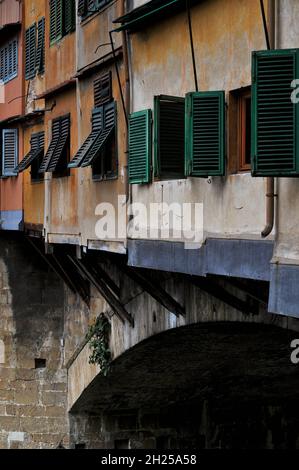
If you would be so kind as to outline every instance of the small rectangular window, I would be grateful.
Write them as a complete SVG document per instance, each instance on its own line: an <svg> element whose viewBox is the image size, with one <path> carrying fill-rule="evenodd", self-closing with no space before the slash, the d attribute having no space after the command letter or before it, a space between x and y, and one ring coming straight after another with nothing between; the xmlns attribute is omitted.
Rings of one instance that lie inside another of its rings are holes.
<svg viewBox="0 0 299 470"><path fill-rule="evenodd" d="M83 19L89 16L98 11L108 4L113 0L79 0L78 3L78 8L77 12L79 16Z"/></svg>

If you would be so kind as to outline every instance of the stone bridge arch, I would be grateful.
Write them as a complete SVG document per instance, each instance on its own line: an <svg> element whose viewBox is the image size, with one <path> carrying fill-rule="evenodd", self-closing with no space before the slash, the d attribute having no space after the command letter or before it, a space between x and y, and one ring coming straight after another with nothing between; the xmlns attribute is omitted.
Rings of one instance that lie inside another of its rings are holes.
<svg viewBox="0 0 299 470"><path fill-rule="evenodd" d="M296 321L290 326L285 318L262 314L257 318L236 318L232 321L214 318L203 322L192 322L151 335L115 357L109 377L103 377L98 369L70 409L71 425L71 436L73 444L109 448L119 447L168 449L173 448L248 448L252 447L273 448L296 447L299 443L299 415L296 411L299 403L299 376L297 367L290 360L290 342L299 335Z"/></svg>

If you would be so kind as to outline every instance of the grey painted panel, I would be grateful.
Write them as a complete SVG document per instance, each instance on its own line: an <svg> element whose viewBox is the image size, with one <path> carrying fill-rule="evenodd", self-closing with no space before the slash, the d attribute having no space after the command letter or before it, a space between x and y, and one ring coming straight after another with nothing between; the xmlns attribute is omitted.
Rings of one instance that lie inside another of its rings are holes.
<svg viewBox="0 0 299 470"><path fill-rule="evenodd" d="M261 240L238 240L216 239L208 239L206 252L208 273L212 274L270 281L270 263L273 253L273 242Z"/></svg>
<svg viewBox="0 0 299 470"><path fill-rule="evenodd" d="M272 264L270 272L271 272L270 284L269 303L268 308L269 312L299 318L299 266L291 265L276 265Z"/></svg>
<svg viewBox="0 0 299 470"><path fill-rule="evenodd" d="M158 241L138 240L128 240L128 264L131 266L148 268L161 270L165 271L185 273L197 275L205 275L205 268L204 249L186 250L183 243L177 242Z"/></svg>
<svg viewBox="0 0 299 470"><path fill-rule="evenodd" d="M199 249L189 250L185 248L184 244L179 242L156 241L142 240L128 240L128 264L132 266L148 268L174 272L205 276L207 274L214 274L270 281L270 261L272 257L273 249L273 243L268 241L239 240L210 239Z"/></svg>

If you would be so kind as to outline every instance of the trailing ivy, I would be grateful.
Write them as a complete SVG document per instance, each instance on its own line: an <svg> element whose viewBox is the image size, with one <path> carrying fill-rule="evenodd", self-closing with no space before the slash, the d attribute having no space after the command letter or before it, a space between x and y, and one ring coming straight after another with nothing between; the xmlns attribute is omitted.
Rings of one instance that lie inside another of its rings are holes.
<svg viewBox="0 0 299 470"><path fill-rule="evenodd" d="M105 315L101 313L94 323L89 328L87 335L87 341L89 342L89 346L91 350L91 353L89 357L89 363L99 365L104 376L108 376L107 375L110 369L111 359L111 352L109 348L109 342L111 326L109 321Z"/></svg>

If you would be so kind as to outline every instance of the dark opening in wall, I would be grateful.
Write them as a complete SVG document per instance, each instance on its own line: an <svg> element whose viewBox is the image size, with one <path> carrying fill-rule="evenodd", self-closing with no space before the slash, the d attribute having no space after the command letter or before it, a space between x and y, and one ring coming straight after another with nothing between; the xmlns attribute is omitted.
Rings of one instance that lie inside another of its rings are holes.
<svg viewBox="0 0 299 470"><path fill-rule="evenodd" d="M115 440L115 449L129 449L129 440L125 439L121 439L119 440Z"/></svg>
<svg viewBox="0 0 299 470"><path fill-rule="evenodd" d="M76 443L75 445L75 449L84 449L86 448L86 444L84 443Z"/></svg>
<svg viewBox="0 0 299 470"><path fill-rule="evenodd" d="M39 358L35 358L35 369L41 369L46 368L46 359Z"/></svg>

